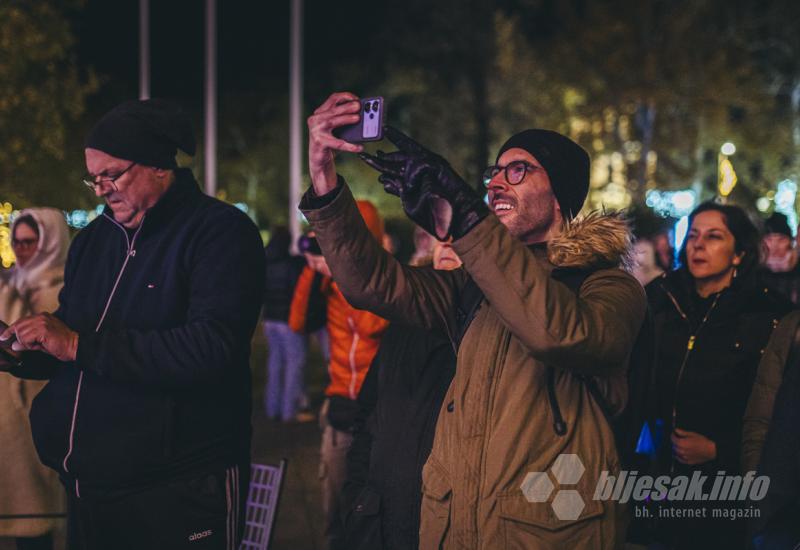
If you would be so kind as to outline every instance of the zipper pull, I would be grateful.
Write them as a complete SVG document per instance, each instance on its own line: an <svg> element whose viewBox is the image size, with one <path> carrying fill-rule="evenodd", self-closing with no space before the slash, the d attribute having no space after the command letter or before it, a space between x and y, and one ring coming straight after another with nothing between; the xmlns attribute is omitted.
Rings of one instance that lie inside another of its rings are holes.
<svg viewBox="0 0 800 550"><path fill-rule="evenodd" d="M129 252L129 256L131 257L135 257L136 253L136 251L137 250L133 249Z"/></svg>
<svg viewBox="0 0 800 550"><path fill-rule="evenodd" d="M688 341L687 346L687 350L690 351L693 349L696 337L694 336L696 335L691 335Z"/></svg>

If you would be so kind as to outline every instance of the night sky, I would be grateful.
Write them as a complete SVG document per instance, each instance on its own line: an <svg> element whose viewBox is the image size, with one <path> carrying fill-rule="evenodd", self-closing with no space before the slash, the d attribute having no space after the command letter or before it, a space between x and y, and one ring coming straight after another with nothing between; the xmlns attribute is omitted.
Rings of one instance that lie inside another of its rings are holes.
<svg viewBox="0 0 800 550"><path fill-rule="evenodd" d="M263 88L288 87L290 0L250 2L239 0L218 0L218 84L220 93L250 92ZM205 4L203 0L151 0L151 96L169 97L197 105L202 104L204 80L204 52ZM89 0L82 11L73 14L73 27L78 38L79 63L85 67L93 67L98 74L107 78L97 101L110 104L138 94L138 0ZM356 59L369 44L381 15L379 5L361 0L342 2L307 0L305 7L305 75L311 88L325 83L331 60Z"/></svg>

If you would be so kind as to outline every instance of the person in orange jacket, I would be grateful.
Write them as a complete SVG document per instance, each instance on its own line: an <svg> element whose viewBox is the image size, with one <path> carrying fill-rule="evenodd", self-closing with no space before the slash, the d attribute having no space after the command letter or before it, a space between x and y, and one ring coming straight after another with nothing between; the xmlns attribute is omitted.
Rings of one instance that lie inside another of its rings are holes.
<svg viewBox="0 0 800 550"><path fill-rule="evenodd" d="M289 327L298 332L306 332L306 326L316 295L320 294L325 298L330 350L328 369L330 381L325 391L326 398L320 413L320 424L323 431L321 447L320 478L322 489L323 512L326 520L325 532L327 547L331 549L344 548L344 533L340 518L340 496L346 474L346 456L352 442L352 430L358 408L356 400L370 365L378 349L381 337L389 322L369 312L352 307L346 300L331 277L324 257L312 244L305 254L308 264L301 273L296 286L290 310ZM378 241L383 242L383 222L372 202L357 201L358 208L368 228Z"/></svg>

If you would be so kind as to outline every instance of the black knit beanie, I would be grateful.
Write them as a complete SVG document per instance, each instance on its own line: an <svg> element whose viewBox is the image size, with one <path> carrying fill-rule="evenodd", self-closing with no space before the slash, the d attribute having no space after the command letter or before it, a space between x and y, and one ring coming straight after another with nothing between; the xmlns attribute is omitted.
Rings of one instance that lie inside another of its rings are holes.
<svg viewBox="0 0 800 550"><path fill-rule="evenodd" d="M84 147L99 150L118 158L136 162L145 166L170 169L177 167L175 157L179 149L192 156L195 152L196 144L190 121L177 104L158 99L129 101L114 108L101 119L90 132Z"/></svg>
<svg viewBox="0 0 800 550"><path fill-rule="evenodd" d="M590 172L590 158L586 151L576 143L565 136L553 131L541 129L527 129L510 137L499 150L496 162L505 151L514 148L520 148L532 154L547 172L553 192L560 207L564 219L570 219L577 215L583 206L588 192Z"/></svg>
<svg viewBox="0 0 800 550"><path fill-rule="evenodd" d="M793 239L792 231L788 222L788 217L784 214L779 212L775 212L765 222L765 234L776 233L785 235Z"/></svg>

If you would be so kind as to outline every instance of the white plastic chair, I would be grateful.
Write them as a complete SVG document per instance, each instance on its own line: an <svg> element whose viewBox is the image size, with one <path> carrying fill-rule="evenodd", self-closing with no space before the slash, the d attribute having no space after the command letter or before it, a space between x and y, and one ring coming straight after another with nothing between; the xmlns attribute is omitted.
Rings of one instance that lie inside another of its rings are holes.
<svg viewBox="0 0 800 550"><path fill-rule="evenodd" d="M287 465L287 459L282 459L277 467L259 464L251 464L251 476L246 507L245 527L240 550L267 550L269 546L277 512L279 500Z"/></svg>

